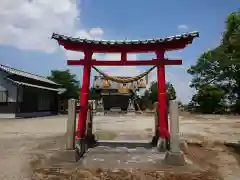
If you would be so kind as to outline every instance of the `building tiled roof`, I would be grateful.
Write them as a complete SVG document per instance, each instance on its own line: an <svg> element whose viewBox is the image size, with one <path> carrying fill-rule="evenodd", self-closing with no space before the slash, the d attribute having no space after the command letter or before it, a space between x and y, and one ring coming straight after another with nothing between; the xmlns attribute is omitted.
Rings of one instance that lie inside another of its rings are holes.
<svg viewBox="0 0 240 180"><path fill-rule="evenodd" d="M59 91L59 89L57 88L51 88L43 86L37 85L32 84L24 82L12 80L11 78L6 78L16 84L24 86L27 86L36 88L48 90L53 91Z"/></svg>
<svg viewBox="0 0 240 180"><path fill-rule="evenodd" d="M16 75L20 76L25 77L36 80L47 83L56 85L60 85L56 83L55 82L50 80L45 77L37 75L30 73L20 70L10 67L9 67L5 65L0 64L0 70L2 70L12 75Z"/></svg>
<svg viewBox="0 0 240 180"><path fill-rule="evenodd" d="M76 43L87 44L92 44L115 45L125 45L144 44L158 44L170 42L177 40L183 39L194 38L199 36L199 34L197 31L193 31L195 32L186 33L179 35L171 36L163 38L159 38L143 40L94 40L79 38L68 37L68 36L53 33L52 38L59 41L60 40L68 41Z"/></svg>

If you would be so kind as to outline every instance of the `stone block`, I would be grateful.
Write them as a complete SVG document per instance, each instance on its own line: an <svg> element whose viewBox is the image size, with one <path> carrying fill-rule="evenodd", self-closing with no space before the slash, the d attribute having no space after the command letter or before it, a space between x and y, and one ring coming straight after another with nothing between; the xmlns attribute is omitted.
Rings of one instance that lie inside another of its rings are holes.
<svg viewBox="0 0 240 180"><path fill-rule="evenodd" d="M167 152L166 152L164 160L165 163L169 165L180 166L182 166L186 164L185 157L184 159L184 154L181 152L177 153L169 151Z"/></svg>
<svg viewBox="0 0 240 180"><path fill-rule="evenodd" d="M159 152L166 152L167 148L166 143L166 139L160 138L159 137L157 144L157 148Z"/></svg>
<svg viewBox="0 0 240 180"><path fill-rule="evenodd" d="M49 161L53 164L69 163L73 163L76 162L76 150L60 150L62 151L57 151L49 157Z"/></svg>

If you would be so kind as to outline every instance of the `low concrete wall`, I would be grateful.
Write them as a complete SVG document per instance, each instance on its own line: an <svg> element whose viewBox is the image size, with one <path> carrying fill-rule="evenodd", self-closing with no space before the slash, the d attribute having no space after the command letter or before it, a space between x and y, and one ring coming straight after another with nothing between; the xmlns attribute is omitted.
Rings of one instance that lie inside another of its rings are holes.
<svg viewBox="0 0 240 180"><path fill-rule="evenodd" d="M28 118L37 117L52 116L57 115L57 114L50 111L45 111L41 112L37 112L25 113L20 113L16 114L15 118L16 117L17 118Z"/></svg>
<svg viewBox="0 0 240 180"><path fill-rule="evenodd" d="M0 119L11 119L15 118L15 114L13 113L0 113Z"/></svg>

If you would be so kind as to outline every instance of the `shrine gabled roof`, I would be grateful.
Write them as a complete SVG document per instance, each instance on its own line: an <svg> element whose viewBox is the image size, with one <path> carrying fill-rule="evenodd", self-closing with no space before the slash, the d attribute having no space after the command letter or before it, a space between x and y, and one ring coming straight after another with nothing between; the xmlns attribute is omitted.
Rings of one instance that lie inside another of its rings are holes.
<svg viewBox="0 0 240 180"><path fill-rule="evenodd" d="M62 35L55 33L52 34L52 39L54 39L58 41L60 45L62 45L67 49L72 50L70 49L80 50L84 49L82 45L94 46L93 50L95 49L99 49L99 47L116 47L116 45L119 49L119 47L128 46L133 47L133 45L137 47L141 46L141 45L146 47L146 45L163 45L176 43L185 42L182 44L187 45L185 44L190 44L195 37L199 37L199 33L196 31L193 32L180 34L180 35L171 36L163 38L158 38L142 40L95 40L79 38L70 37L68 36ZM184 48L182 47L178 47L176 46L176 49L179 48ZM146 48L142 48L142 50L146 49L147 50ZM175 47L172 47L173 50ZM79 48L76 47L79 46Z"/></svg>
<svg viewBox="0 0 240 180"><path fill-rule="evenodd" d="M52 81L45 77L37 75L30 73L17 69L4 65L0 64L0 70L4 71L9 74L11 75L15 75L28 78L31 79L32 79L43 82L50 84L56 85L60 85L58 84L53 81Z"/></svg>

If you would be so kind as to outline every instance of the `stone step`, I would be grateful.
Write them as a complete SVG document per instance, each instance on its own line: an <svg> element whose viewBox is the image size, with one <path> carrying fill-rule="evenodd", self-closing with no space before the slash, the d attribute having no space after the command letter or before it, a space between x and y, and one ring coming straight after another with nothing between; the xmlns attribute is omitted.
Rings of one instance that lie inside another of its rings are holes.
<svg viewBox="0 0 240 180"><path fill-rule="evenodd" d="M115 148L107 146L99 146L92 148L88 149L88 153L97 153L101 154L110 153L117 153L115 154L122 153L128 153L133 154L131 153L137 154L146 153L157 154L161 153L156 149L158 148L152 148L152 149L141 147L130 148L124 147L115 147Z"/></svg>
<svg viewBox="0 0 240 180"><path fill-rule="evenodd" d="M125 147L131 149L138 147L148 148L146 149L148 149L153 147L149 141L147 140L126 140L128 141L124 140L98 140L97 142L99 147L100 146L105 146L114 148L119 147Z"/></svg>

